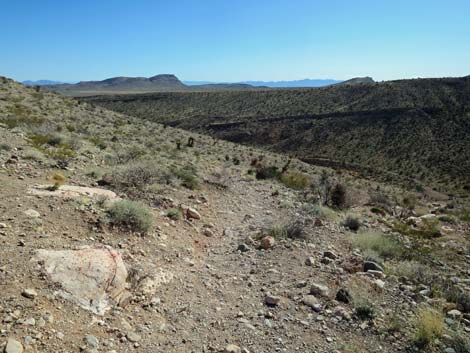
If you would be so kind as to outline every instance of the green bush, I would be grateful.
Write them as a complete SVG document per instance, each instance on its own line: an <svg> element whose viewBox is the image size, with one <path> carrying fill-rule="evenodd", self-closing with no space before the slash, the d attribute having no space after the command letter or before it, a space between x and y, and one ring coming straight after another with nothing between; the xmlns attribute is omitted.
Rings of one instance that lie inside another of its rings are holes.
<svg viewBox="0 0 470 353"><path fill-rule="evenodd" d="M174 170L174 172L175 176L182 180L181 185L191 190L194 190L199 188L199 179L198 179L196 170L193 166L187 165L187 166Z"/></svg>
<svg viewBox="0 0 470 353"><path fill-rule="evenodd" d="M279 180L285 185L290 188L298 190L301 190L307 188L310 184L310 178L309 176L305 174L300 172L289 171L285 173L284 173L279 176Z"/></svg>
<svg viewBox="0 0 470 353"><path fill-rule="evenodd" d="M153 216L150 210L144 205L138 202L125 200L121 201L118 201L113 204L109 211L110 223L116 226L125 228L129 230L145 234L149 232L153 225Z"/></svg>
<svg viewBox="0 0 470 353"><path fill-rule="evenodd" d="M180 210L175 208L167 211L166 216L171 219L175 220L179 220L182 216L182 214Z"/></svg>

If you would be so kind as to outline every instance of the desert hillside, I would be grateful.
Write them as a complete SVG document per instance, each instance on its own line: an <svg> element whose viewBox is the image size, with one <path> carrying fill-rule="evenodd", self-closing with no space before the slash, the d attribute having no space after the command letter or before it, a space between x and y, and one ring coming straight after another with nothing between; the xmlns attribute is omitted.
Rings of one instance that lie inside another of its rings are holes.
<svg viewBox="0 0 470 353"><path fill-rule="evenodd" d="M181 128L204 133L230 141L268 148L277 152L288 153L311 163L358 170L365 174L382 175L386 181L404 180L409 186L425 184L460 191L469 187L470 153L470 76L460 78L422 79L393 81L378 83L364 83L337 85L324 88L246 92L242 91L230 92L170 93L89 97L86 101L123 113Z"/></svg>
<svg viewBox="0 0 470 353"><path fill-rule="evenodd" d="M308 154L312 137L322 140L319 154L328 157L340 150L328 136L315 135L316 124L334 125L343 132L349 128L351 139L369 124L371 131L389 126L391 118L398 125L427 121L426 133L420 131L414 141L423 145L409 160L425 164L420 155L434 151L425 137L433 135L444 117L449 128L440 137L457 166L446 172L436 165L436 177L452 176L459 180L469 168L462 154L468 154L468 127L468 79L402 82L280 92L163 94L92 99L93 105L0 77L0 350L9 353L34 352L110 352L222 352L226 353L329 352L468 352L470 328L470 213L468 193L439 192L427 186L408 188L359 176L358 171L311 165L285 155L216 138L255 143L243 135L236 139L227 126L215 130L213 124L244 123L233 127L233 133L246 128L257 138L267 136L260 119L301 115L328 114L324 119L313 117L298 140L288 142L301 120L281 125L265 143L277 151ZM385 159L382 141L354 143L357 163L374 163L375 152ZM365 111L376 99L385 116L380 123L358 114L348 118L349 112ZM390 140L411 144L413 139L405 130L390 132ZM441 116L444 107L457 114ZM414 90L414 86L434 86L438 88ZM390 117L391 108L405 110ZM344 117L327 116L344 112Z"/></svg>

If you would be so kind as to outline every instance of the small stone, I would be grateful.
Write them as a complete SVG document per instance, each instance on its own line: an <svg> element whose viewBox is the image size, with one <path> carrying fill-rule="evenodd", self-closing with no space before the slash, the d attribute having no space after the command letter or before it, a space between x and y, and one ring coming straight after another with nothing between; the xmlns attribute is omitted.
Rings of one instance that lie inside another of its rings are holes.
<svg viewBox="0 0 470 353"><path fill-rule="evenodd" d="M29 217L32 218L38 218L40 217L40 213L35 210L31 209L27 209L29 210L24 211L24 214Z"/></svg>
<svg viewBox="0 0 470 353"><path fill-rule="evenodd" d="M307 295L303 297L302 302L305 305L313 309L317 308L316 307L319 303L318 299L313 295Z"/></svg>
<svg viewBox="0 0 470 353"><path fill-rule="evenodd" d="M223 351L223 353L241 353L241 348L239 346L232 344L228 344Z"/></svg>
<svg viewBox="0 0 470 353"><path fill-rule="evenodd" d="M206 228L203 231L203 235L207 236L208 237L212 237L216 234L210 229Z"/></svg>
<svg viewBox="0 0 470 353"><path fill-rule="evenodd" d="M448 312L447 311L447 316L453 319L460 319L458 318L462 317L462 312L458 311L460 310L455 309L453 310L452 310Z"/></svg>
<svg viewBox="0 0 470 353"><path fill-rule="evenodd" d="M97 349L99 345L99 341L98 340L95 336L91 335L86 335L84 339L84 340L88 346L93 347L91 348Z"/></svg>
<svg viewBox="0 0 470 353"><path fill-rule="evenodd" d="M265 302L267 305L276 306L280 303L281 299L279 296L275 296L270 294L267 294L265 298Z"/></svg>
<svg viewBox="0 0 470 353"><path fill-rule="evenodd" d="M189 207L186 211L186 215L188 219L193 219L200 220L201 218L201 216L199 212L193 208Z"/></svg>
<svg viewBox="0 0 470 353"><path fill-rule="evenodd" d="M129 341L133 343L138 342L141 340L141 336L138 334L132 331L131 332L127 332L126 337Z"/></svg>
<svg viewBox="0 0 470 353"><path fill-rule="evenodd" d="M36 325L36 320L34 318L30 318L24 321L24 323L25 325L34 326Z"/></svg>
<svg viewBox="0 0 470 353"><path fill-rule="evenodd" d="M18 341L12 338L9 338L7 342L7 344L5 348L5 353L21 353L23 352L23 348L22 344Z"/></svg>
<svg viewBox="0 0 470 353"><path fill-rule="evenodd" d="M4 223L0 223L0 229L8 228L6 227L8 226Z"/></svg>
<svg viewBox="0 0 470 353"><path fill-rule="evenodd" d="M443 351L446 353L458 353L455 351L456 350L450 347L447 348Z"/></svg>
<svg viewBox="0 0 470 353"><path fill-rule="evenodd" d="M328 297L329 295L329 290L326 286L315 283L311 286L310 290L310 294L317 296Z"/></svg>
<svg viewBox="0 0 470 353"><path fill-rule="evenodd" d="M23 290L22 295L23 296L29 299L34 299L38 295L36 291L34 289L28 288Z"/></svg>
<svg viewBox="0 0 470 353"><path fill-rule="evenodd" d="M338 256L333 252L329 250L323 252L323 256L324 258L328 258L334 260L338 258Z"/></svg>
<svg viewBox="0 0 470 353"><path fill-rule="evenodd" d="M381 266L376 263L372 261L365 261L364 264L364 272L366 272L370 270L384 272L384 270Z"/></svg>
<svg viewBox="0 0 470 353"><path fill-rule="evenodd" d="M419 292L420 295L425 297L429 297L431 293L431 291L428 287L427 289L424 289L420 291Z"/></svg>
<svg viewBox="0 0 470 353"><path fill-rule="evenodd" d="M315 261L314 258L315 257L307 257L305 261L305 265L308 266L314 266Z"/></svg>
<svg viewBox="0 0 470 353"><path fill-rule="evenodd" d="M377 288L382 289L385 287L385 282L379 279L377 279L374 281L374 285L375 284Z"/></svg>
<svg viewBox="0 0 470 353"><path fill-rule="evenodd" d="M26 345L30 345L34 343L34 338L28 335L29 336L25 336L24 339L24 341Z"/></svg>
<svg viewBox="0 0 470 353"><path fill-rule="evenodd" d="M247 244L243 243L239 245L237 249L238 251L243 252L247 252L251 249L250 248Z"/></svg>
<svg viewBox="0 0 470 353"><path fill-rule="evenodd" d="M261 239L261 245L260 243L261 248L266 250L271 248L274 246L275 240L273 237L269 236L266 236Z"/></svg>

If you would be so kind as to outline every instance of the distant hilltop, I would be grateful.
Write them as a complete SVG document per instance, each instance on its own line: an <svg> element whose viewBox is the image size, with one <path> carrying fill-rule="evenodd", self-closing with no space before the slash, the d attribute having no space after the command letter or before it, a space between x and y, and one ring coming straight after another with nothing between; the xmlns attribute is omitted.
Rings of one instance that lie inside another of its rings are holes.
<svg viewBox="0 0 470 353"><path fill-rule="evenodd" d="M44 86L45 89L72 96L83 96L109 94L144 93L161 92L209 91L240 90L254 90L278 88L294 88L321 87L339 84L345 84L350 85L376 82L370 77L359 77L344 81L329 79L309 79L289 81L248 81L236 83L224 83L204 81L188 81L182 82L178 77L173 74L159 74L151 77L126 77L122 76L109 78L99 81L83 81L76 83L67 83L49 80L29 81L24 81L24 85L37 85Z"/></svg>

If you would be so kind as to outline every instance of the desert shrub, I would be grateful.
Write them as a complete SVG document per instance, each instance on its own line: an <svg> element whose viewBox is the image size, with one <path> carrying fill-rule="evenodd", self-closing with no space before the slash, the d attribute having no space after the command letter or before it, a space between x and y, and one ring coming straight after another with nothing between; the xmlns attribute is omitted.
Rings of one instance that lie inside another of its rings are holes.
<svg viewBox="0 0 470 353"><path fill-rule="evenodd" d="M354 312L357 317L362 320L368 320L373 319L376 315L376 306L377 296L376 292L369 283L359 279L349 281L348 286L348 291L351 297L351 301L354 308Z"/></svg>
<svg viewBox="0 0 470 353"><path fill-rule="evenodd" d="M88 138L88 140L100 149L102 150L106 149L107 145L106 143L100 136L96 135Z"/></svg>
<svg viewBox="0 0 470 353"><path fill-rule="evenodd" d="M175 220L179 220L182 216L181 211L179 209L173 208L174 209L170 209L166 212L166 216L171 219Z"/></svg>
<svg viewBox="0 0 470 353"><path fill-rule="evenodd" d="M459 219L462 221L470 223L470 209L464 209L460 211L458 215Z"/></svg>
<svg viewBox="0 0 470 353"><path fill-rule="evenodd" d="M39 161L41 162L46 160L46 158L44 154L36 149L28 147L24 149L23 158L27 160Z"/></svg>
<svg viewBox="0 0 470 353"><path fill-rule="evenodd" d="M345 227L353 231L358 231L361 225L361 224L358 218L350 216L349 215L343 223L342 223L344 227Z"/></svg>
<svg viewBox="0 0 470 353"><path fill-rule="evenodd" d="M412 194L409 194L404 196L402 201L402 205L409 210L413 210L416 206L417 202L417 198L416 195Z"/></svg>
<svg viewBox="0 0 470 353"><path fill-rule="evenodd" d="M0 146L0 150L7 151L11 151L12 149L13 148L9 145L5 143L1 143Z"/></svg>
<svg viewBox="0 0 470 353"><path fill-rule="evenodd" d="M373 207L370 209L372 213L382 216L385 216L386 214L386 212L382 209L377 207Z"/></svg>
<svg viewBox="0 0 470 353"><path fill-rule="evenodd" d="M422 222L422 223L418 229L416 229L414 233L419 236L427 238L433 238L441 236L441 233L439 229L439 224L437 220L425 219Z"/></svg>
<svg viewBox="0 0 470 353"><path fill-rule="evenodd" d="M305 174L300 172L289 171L285 173L283 173L279 176L279 180L285 185L290 188L300 190L304 189L308 187L310 183L310 179L308 175Z"/></svg>
<svg viewBox="0 0 470 353"><path fill-rule="evenodd" d="M414 282L419 283L429 284L433 282L435 278L433 272L430 267L426 265L413 260L402 260L389 269L393 274L399 277L404 277Z"/></svg>
<svg viewBox="0 0 470 353"><path fill-rule="evenodd" d="M317 181L313 182L311 185L312 191L316 193L321 204L325 205L329 205L331 200L331 193L333 189L333 181L328 174L323 170L322 173Z"/></svg>
<svg viewBox="0 0 470 353"><path fill-rule="evenodd" d="M65 175L64 177L61 173L54 173L50 178L53 183L53 185L48 188L48 190L53 191L57 190L64 184L65 184L66 179Z"/></svg>
<svg viewBox="0 0 470 353"><path fill-rule="evenodd" d="M275 178L279 176L279 172L277 167L275 166L268 166L258 165L256 171L256 179L261 180L271 179Z"/></svg>
<svg viewBox="0 0 470 353"><path fill-rule="evenodd" d="M441 313L434 309L422 307L418 312L416 322L416 331L414 341L418 347L423 348L429 346L433 340L442 336L444 329L444 317Z"/></svg>
<svg viewBox="0 0 470 353"><path fill-rule="evenodd" d="M457 223L456 222L456 218L450 215L443 215L438 217L439 221L446 223L453 224Z"/></svg>
<svg viewBox="0 0 470 353"><path fill-rule="evenodd" d="M32 145L37 149L46 155L56 160L63 161L67 161L75 157L76 155L72 145L69 143L64 135L53 133L55 134L48 134L34 133L29 136Z"/></svg>
<svg viewBox="0 0 470 353"><path fill-rule="evenodd" d="M104 170L98 167L91 167L87 169L86 174L88 176L95 179L100 179L104 174Z"/></svg>
<svg viewBox="0 0 470 353"><path fill-rule="evenodd" d="M114 202L109 211L109 216L112 225L125 228L129 230L145 234L149 232L153 225L153 216L150 210L144 205L138 202L126 200Z"/></svg>
<svg viewBox="0 0 470 353"><path fill-rule="evenodd" d="M419 238L433 238L441 236L440 231L438 227L439 224L437 220L430 220L424 219L418 228L413 228L406 224L398 221L394 222L392 226L393 231L397 232L404 235L415 236Z"/></svg>
<svg viewBox="0 0 470 353"><path fill-rule="evenodd" d="M371 250L377 253L381 257L386 258L399 258L402 254L403 250L400 244L396 241L389 238L382 234L378 233L362 233L355 236L353 240L353 245L363 251L367 250Z"/></svg>
<svg viewBox="0 0 470 353"><path fill-rule="evenodd" d="M134 161L138 160L144 156L147 152L142 146L136 145L130 145L130 146L117 149L116 150L115 159L117 164L127 164L131 162L136 162Z"/></svg>
<svg viewBox="0 0 470 353"><path fill-rule="evenodd" d="M342 184L338 183L334 187L331 192L331 204L334 208L343 209L346 205L346 189Z"/></svg>
<svg viewBox="0 0 470 353"><path fill-rule="evenodd" d="M298 220L297 220L284 224L275 226L268 230L268 234L276 238L302 239L306 237L304 223Z"/></svg>
<svg viewBox="0 0 470 353"><path fill-rule="evenodd" d="M470 313L470 292L467 291L457 286L449 281L444 281L438 284L440 291L447 301L455 304L458 309L466 313Z"/></svg>
<svg viewBox="0 0 470 353"><path fill-rule="evenodd" d="M142 160L134 163L127 164L114 169L110 174L111 184L118 189L135 193L142 193L147 186L155 183L166 184L170 184L173 179L174 179L171 172L159 165L154 161Z"/></svg>
<svg viewBox="0 0 470 353"><path fill-rule="evenodd" d="M391 203L387 196L383 193L379 192L375 192L370 195L370 200L372 204L378 206L386 208L391 205Z"/></svg>
<svg viewBox="0 0 470 353"><path fill-rule="evenodd" d="M173 170L175 176L181 180L181 185L191 190L194 190L199 188L199 181L196 170L193 166L189 165L184 166L184 167L176 169Z"/></svg>

